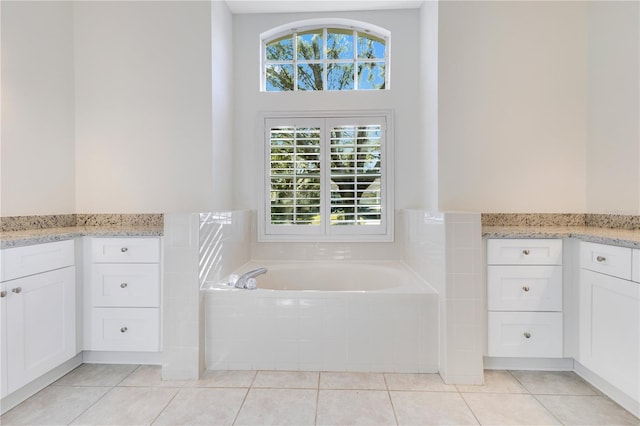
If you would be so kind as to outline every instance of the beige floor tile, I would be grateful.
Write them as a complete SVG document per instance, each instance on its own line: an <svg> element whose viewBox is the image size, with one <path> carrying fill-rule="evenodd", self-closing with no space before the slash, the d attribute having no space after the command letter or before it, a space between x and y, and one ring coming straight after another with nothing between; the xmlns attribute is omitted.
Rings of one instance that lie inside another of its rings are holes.
<svg viewBox="0 0 640 426"><path fill-rule="evenodd" d="M119 383L135 370L139 366L135 365L113 364L83 364L78 367L54 383L54 385L81 386L114 386Z"/></svg>
<svg viewBox="0 0 640 426"><path fill-rule="evenodd" d="M78 425L130 425L149 424L153 422L174 397L179 389L171 388L115 387L71 424Z"/></svg>
<svg viewBox="0 0 640 426"><path fill-rule="evenodd" d="M341 389L345 390L350 389L375 390L387 390L383 374L379 373L349 372L320 372L320 389Z"/></svg>
<svg viewBox="0 0 640 426"><path fill-rule="evenodd" d="M237 371L215 370L206 370L200 379L193 384L193 386L200 387L250 387L256 374L256 371Z"/></svg>
<svg viewBox="0 0 640 426"><path fill-rule="evenodd" d="M507 371L497 370L485 370L484 373L485 385L456 385L458 391L472 393L502 393L509 394L528 393L526 389Z"/></svg>
<svg viewBox="0 0 640 426"><path fill-rule="evenodd" d="M395 425L396 421L387 390L386 391L358 390L320 390L318 401L317 416L317 425Z"/></svg>
<svg viewBox="0 0 640 426"><path fill-rule="evenodd" d="M234 420L238 413L248 390L239 388L183 388L179 392L153 424L158 425L232 425Z"/></svg>
<svg viewBox="0 0 640 426"><path fill-rule="evenodd" d="M4 426L15 425L66 425L70 423L110 390L110 387L82 387L60 386L49 386L36 394L0 417L0 424Z"/></svg>
<svg viewBox="0 0 640 426"><path fill-rule="evenodd" d="M576 374L572 372L558 371L511 371L512 375L532 394L580 395L597 395L599 394L595 389Z"/></svg>
<svg viewBox="0 0 640 426"><path fill-rule="evenodd" d="M494 394L472 393L463 393L462 395L481 425L555 425L560 424L546 408L531 395L527 394Z"/></svg>
<svg viewBox="0 0 640 426"><path fill-rule="evenodd" d="M420 392L390 391L394 410L396 414L399 425L477 425L478 423L473 414L459 393L451 392Z"/></svg>
<svg viewBox="0 0 640 426"><path fill-rule="evenodd" d="M446 385L438 374L415 374L393 373L385 373L384 376L389 390L429 391L445 391L456 392L457 390L454 385Z"/></svg>
<svg viewBox="0 0 640 426"><path fill-rule="evenodd" d="M540 395L535 397L557 418L565 425L629 425L640 426L640 420L606 397L600 396L579 396L557 395Z"/></svg>
<svg viewBox="0 0 640 426"><path fill-rule="evenodd" d="M248 394L237 418L235 425L314 425L317 396L317 390L299 389L251 389Z"/></svg>
<svg viewBox="0 0 640 426"><path fill-rule="evenodd" d="M252 386L255 388L287 388L310 389L317 389L319 380L319 372L288 371L258 371Z"/></svg>
<svg viewBox="0 0 640 426"><path fill-rule="evenodd" d="M157 365L141 365L127 377L118 384L118 386L154 387L175 387L194 386L195 381L181 380L162 380L162 367Z"/></svg>

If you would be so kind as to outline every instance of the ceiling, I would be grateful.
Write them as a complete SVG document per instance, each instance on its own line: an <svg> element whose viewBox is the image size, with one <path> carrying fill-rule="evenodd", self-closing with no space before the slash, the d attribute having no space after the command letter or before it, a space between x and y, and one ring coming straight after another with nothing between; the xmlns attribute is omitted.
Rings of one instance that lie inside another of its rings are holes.
<svg viewBox="0 0 640 426"><path fill-rule="evenodd" d="M405 9L412 9L419 8L423 1L407 0L349 0L345 1L341 0L225 0L232 14L267 13L321 12L359 11L366 10Z"/></svg>

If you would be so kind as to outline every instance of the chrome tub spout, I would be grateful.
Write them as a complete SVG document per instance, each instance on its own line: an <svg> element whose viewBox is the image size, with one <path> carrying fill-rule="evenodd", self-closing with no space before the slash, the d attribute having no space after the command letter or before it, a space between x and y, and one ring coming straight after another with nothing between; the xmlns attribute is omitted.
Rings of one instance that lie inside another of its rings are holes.
<svg viewBox="0 0 640 426"><path fill-rule="evenodd" d="M267 268L262 267L247 272L240 276L236 282L234 287L238 288L247 289L247 282L250 278L254 278L259 275L267 273Z"/></svg>

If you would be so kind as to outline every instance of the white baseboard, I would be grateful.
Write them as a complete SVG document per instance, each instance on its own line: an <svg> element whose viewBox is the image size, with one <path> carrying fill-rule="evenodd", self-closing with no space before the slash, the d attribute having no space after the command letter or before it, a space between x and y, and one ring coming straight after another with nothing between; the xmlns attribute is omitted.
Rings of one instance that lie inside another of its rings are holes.
<svg viewBox="0 0 640 426"><path fill-rule="evenodd" d="M571 358L517 358L495 357L484 357L484 368L491 370L529 370L552 371L573 371L574 367L574 360Z"/></svg>
<svg viewBox="0 0 640 426"><path fill-rule="evenodd" d="M84 351L82 360L84 363L105 364L135 364L158 365L162 364L162 352L130 352L108 351Z"/></svg>
<svg viewBox="0 0 640 426"><path fill-rule="evenodd" d="M598 375L594 373L583 365L576 361L574 371L585 380L595 387L618 404L640 419L640 401L635 400L612 385Z"/></svg>
<svg viewBox="0 0 640 426"><path fill-rule="evenodd" d="M60 378L82 364L82 354L80 353L74 357L20 388L8 395L0 401L0 414L4 414L9 410L46 387L53 383Z"/></svg>

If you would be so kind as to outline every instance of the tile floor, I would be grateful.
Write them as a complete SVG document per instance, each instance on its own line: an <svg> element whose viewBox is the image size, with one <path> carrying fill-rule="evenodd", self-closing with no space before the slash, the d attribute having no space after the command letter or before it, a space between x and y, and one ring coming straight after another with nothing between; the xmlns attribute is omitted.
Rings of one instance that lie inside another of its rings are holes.
<svg viewBox="0 0 640 426"><path fill-rule="evenodd" d="M0 424L57 425L119 425L138 424L171 425L468 425L566 424L573 425L640 425L639 420L604 396L572 372L486 371L484 386L461 386L445 385L437 374L394 374L264 371L207 371L202 379L197 381L161 381L160 367L154 366L84 364L1 417Z"/></svg>

